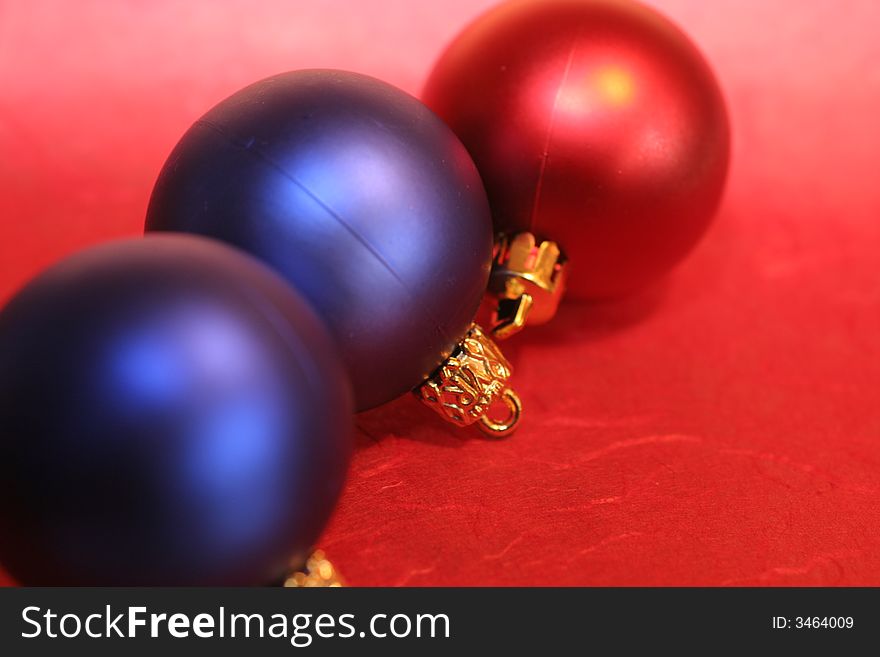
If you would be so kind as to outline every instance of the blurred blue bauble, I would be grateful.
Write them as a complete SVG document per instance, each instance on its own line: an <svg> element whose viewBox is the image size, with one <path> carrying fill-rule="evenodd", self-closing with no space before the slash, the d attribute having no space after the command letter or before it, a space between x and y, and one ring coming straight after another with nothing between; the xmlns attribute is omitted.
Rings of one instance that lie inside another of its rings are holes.
<svg viewBox="0 0 880 657"><path fill-rule="evenodd" d="M308 298L334 333L352 379L358 411L382 404L415 387L447 357L469 328L486 288L492 252L492 226L488 202L478 172L464 147L444 123L413 97L377 79L341 71L309 70L283 74L255 83L220 103L192 126L173 151L160 174L149 205L147 231L182 231L212 236L242 248L274 267Z"/></svg>
<svg viewBox="0 0 880 657"><path fill-rule="evenodd" d="M312 310L279 276L255 260L215 241L189 236L156 236L93 247L56 265L27 285L0 313L0 563L24 585L244 585L273 583L292 560L303 560L328 519L340 492L350 455L352 397L332 340Z"/></svg>

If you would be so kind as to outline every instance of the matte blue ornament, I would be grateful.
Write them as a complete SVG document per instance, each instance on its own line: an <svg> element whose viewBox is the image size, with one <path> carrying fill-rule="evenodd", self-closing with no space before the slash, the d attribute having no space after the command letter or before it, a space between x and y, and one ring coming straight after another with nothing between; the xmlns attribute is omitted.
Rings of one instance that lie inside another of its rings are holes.
<svg viewBox="0 0 880 657"><path fill-rule="evenodd" d="M348 384L331 338L310 308L280 277L257 261L218 242L192 236L154 236L90 248L53 267L31 282L0 312L0 564L25 585L248 585L273 583L286 572L291 561L303 562L337 501L349 460L352 404Z"/></svg>
<svg viewBox="0 0 880 657"><path fill-rule="evenodd" d="M492 257L492 226L488 203L478 172L462 144L442 122L415 98L377 79L343 71L309 70L283 74L255 83L220 103L194 124L177 145L160 174L151 198L146 225L147 231L182 231L212 236L238 246L270 264L307 297L332 330L352 378L357 409L362 410L382 404L414 388L442 364L468 332L485 291Z"/></svg>

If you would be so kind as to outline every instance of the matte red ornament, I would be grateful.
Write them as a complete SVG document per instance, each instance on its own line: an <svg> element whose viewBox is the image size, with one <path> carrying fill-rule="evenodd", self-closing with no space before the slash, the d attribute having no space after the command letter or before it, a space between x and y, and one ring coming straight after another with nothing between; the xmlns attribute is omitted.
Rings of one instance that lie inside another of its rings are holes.
<svg viewBox="0 0 880 657"><path fill-rule="evenodd" d="M506 3L487 13L463 31L438 61L423 93L424 101L455 130L473 156L489 193L496 230L507 233L527 231L558 243L569 260L568 296L593 299L621 295L653 281L682 259L702 236L717 209L727 173L730 147L728 114L717 81L700 52L680 29L651 9L633 2L577 0L528 1Z"/></svg>

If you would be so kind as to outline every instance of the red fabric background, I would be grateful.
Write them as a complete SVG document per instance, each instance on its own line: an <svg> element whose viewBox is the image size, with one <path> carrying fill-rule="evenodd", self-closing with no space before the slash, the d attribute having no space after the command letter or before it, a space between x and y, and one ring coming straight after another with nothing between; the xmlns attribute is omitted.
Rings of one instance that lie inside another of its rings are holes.
<svg viewBox="0 0 880 657"><path fill-rule="evenodd" d="M656 5L691 34L713 63L732 108L734 157L729 189L717 224L695 253L659 289L619 304L565 307L554 324L506 343L527 413L522 431L503 443L452 430L409 398L357 418L359 447L344 498L321 544L354 585L558 584L737 585L880 585L880 409L877 402L880 377L880 127L880 4L863 1L657 0ZM187 126L212 104L254 79L287 69L312 66L341 67L376 75L417 94L436 54L463 24L491 3L484 0L272 2L60 2L20 0L0 2L0 298L5 298L40 268L87 244L139 232L149 192L163 159Z"/></svg>

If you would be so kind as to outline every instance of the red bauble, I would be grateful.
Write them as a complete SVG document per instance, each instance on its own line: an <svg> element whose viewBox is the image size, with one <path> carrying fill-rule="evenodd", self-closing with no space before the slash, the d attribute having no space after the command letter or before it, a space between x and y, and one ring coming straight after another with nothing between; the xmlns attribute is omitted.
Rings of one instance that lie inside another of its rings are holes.
<svg viewBox="0 0 880 657"><path fill-rule="evenodd" d="M651 9L632 2L533 0L500 5L469 26L440 58L425 88L424 99L460 136L476 162L490 195L496 230L507 232L527 230L558 243L570 260L569 297L601 298L623 294L654 280L686 255L705 231L720 201L729 161L729 125L725 105L714 75L696 47L677 27Z"/></svg>

